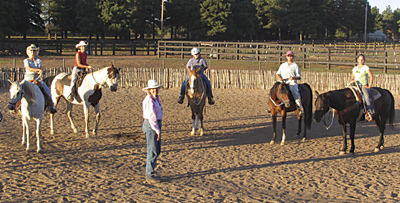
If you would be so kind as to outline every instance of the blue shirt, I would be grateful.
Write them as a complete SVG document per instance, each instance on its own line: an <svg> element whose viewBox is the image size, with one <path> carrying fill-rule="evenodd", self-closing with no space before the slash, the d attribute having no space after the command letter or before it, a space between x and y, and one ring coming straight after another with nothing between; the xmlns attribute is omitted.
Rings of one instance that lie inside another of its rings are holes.
<svg viewBox="0 0 400 203"><path fill-rule="evenodd" d="M206 60L204 58L200 57L197 59L195 59L194 57L190 59L189 60L186 66L190 68L191 70L195 69L196 71L199 67L200 69L201 70L197 73L203 74L206 67L208 67Z"/></svg>
<svg viewBox="0 0 400 203"><path fill-rule="evenodd" d="M25 71L24 79L27 80L34 80L38 78L39 76L40 75L36 72L32 72L30 71L25 67L30 66L32 68L36 69L40 69L42 67L42 63L41 59L37 58L34 61L29 59L30 58L25 58L23 62L24 63Z"/></svg>

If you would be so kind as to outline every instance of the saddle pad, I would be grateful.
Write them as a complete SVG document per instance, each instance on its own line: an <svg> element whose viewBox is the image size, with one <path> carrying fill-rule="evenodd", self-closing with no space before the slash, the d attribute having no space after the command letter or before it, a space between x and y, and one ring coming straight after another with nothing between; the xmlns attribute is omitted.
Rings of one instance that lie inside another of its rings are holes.
<svg viewBox="0 0 400 203"><path fill-rule="evenodd" d="M66 86L70 86L71 80L71 74L68 74L66 75L62 78L60 82L61 84ZM78 73L78 78L76 82L77 87L80 87L84 78L87 74L88 73Z"/></svg>

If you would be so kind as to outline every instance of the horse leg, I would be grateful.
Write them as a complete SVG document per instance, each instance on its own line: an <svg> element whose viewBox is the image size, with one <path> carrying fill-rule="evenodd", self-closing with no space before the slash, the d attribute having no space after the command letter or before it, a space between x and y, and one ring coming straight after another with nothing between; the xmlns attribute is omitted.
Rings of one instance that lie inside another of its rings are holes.
<svg viewBox="0 0 400 203"><path fill-rule="evenodd" d="M378 152L384 148L384 134L386 121L381 120L380 116L378 115L377 114L374 118L374 121L378 128L380 133L378 144L375 148L374 151L374 152Z"/></svg>
<svg viewBox="0 0 400 203"><path fill-rule="evenodd" d="M72 128L74 133L76 133L79 131L75 128L72 118L72 103L67 103L67 115L70 121L71 128Z"/></svg>
<svg viewBox="0 0 400 203"><path fill-rule="evenodd" d="M356 122L354 121L355 122L351 122L350 125L350 138L351 142L350 153L354 154L355 146L354 137L355 139L355 134Z"/></svg>
<svg viewBox="0 0 400 203"><path fill-rule="evenodd" d="M276 127L277 117L275 112L273 112L272 115L273 131L273 138L270 142L270 144L274 144L276 139Z"/></svg>
<svg viewBox="0 0 400 203"><path fill-rule="evenodd" d="M90 138L89 129L88 130L89 126L88 128L89 122L89 106L86 104L83 105L83 106L85 121L85 130L86 138Z"/></svg>
<svg viewBox="0 0 400 203"><path fill-rule="evenodd" d="M297 134L295 135L300 136L302 127L301 123L302 119L302 116L299 115L297 111L296 109L297 118L298 122L298 127Z"/></svg>
<svg viewBox="0 0 400 203"><path fill-rule="evenodd" d="M203 115L204 114L200 113L199 117L200 127L200 131L199 129L200 133L200 136L203 136L204 135L203 122Z"/></svg>
<svg viewBox="0 0 400 203"><path fill-rule="evenodd" d="M346 124L340 124L342 132L342 145L339 151L340 156L341 155L344 155L346 153L347 147L346 129Z"/></svg>
<svg viewBox="0 0 400 203"><path fill-rule="evenodd" d="M22 140L21 144L22 146L26 144L26 140L27 136L26 135L26 130L25 119L26 118L22 117L22 125L23 131L22 136Z"/></svg>
<svg viewBox="0 0 400 203"><path fill-rule="evenodd" d="M99 108L100 110L100 108L99 104L100 106L99 102L94 108L96 114L96 118L95 127L93 130L93 134L96 135L97 135L98 126L100 121L101 116L100 112Z"/></svg>
<svg viewBox="0 0 400 203"><path fill-rule="evenodd" d="M282 136L281 145L284 145L285 144L286 134L286 111L282 111L281 113L282 117L282 128L283 132Z"/></svg>
<svg viewBox="0 0 400 203"><path fill-rule="evenodd" d="M26 152L29 152L30 148L30 134L29 127L29 123L27 118L25 118L23 119L25 131L26 147Z"/></svg>
<svg viewBox="0 0 400 203"><path fill-rule="evenodd" d="M192 117L192 129L191 134L192 136L195 135L195 131L197 128L197 122L198 118L197 115L193 114Z"/></svg>
<svg viewBox="0 0 400 203"><path fill-rule="evenodd" d="M50 114L50 134L53 135L54 135L54 125L53 121L54 117L55 114ZM61 97L57 97L59 98L53 99L54 107L56 107L60 98Z"/></svg>
<svg viewBox="0 0 400 203"><path fill-rule="evenodd" d="M38 118L36 121L36 130L37 146L37 152L38 154L41 150L40 141L40 129L42 121L42 118Z"/></svg>

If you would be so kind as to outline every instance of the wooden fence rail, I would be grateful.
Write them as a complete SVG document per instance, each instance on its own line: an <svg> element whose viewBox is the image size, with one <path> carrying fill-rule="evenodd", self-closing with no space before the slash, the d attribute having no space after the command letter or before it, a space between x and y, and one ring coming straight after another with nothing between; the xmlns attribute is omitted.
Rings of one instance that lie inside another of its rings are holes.
<svg viewBox="0 0 400 203"><path fill-rule="evenodd" d="M273 61L279 63L283 62L286 51L290 50L294 51L297 63L304 68L313 64L317 64L325 66L329 69L333 66L354 66L356 63L356 56L362 53L366 55L366 59L370 67L378 68L382 68L384 73L388 73L388 68L396 69L400 68L398 63L400 60L400 49L396 49L396 47L378 46L376 44L373 46L342 46L336 45L332 46L322 45L282 44L278 44L262 42L213 42L191 41L158 41L158 57L171 57L190 58L190 50L194 47L200 47L203 57L211 58L219 60L237 60L260 61Z"/></svg>
<svg viewBox="0 0 400 203"><path fill-rule="evenodd" d="M214 69L205 72L210 80L213 88L232 89L269 89L276 81L275 75L276 71L256 70L235 70ZM121 77L119 83L119 87L146 87L148 79L155 79L166 88L175 88L179 87L188 74L185 69L163 68L123 68L121 71ZM310 84L312 90L326 91L345 88L350 80L351 73L327 73L303 72L301 82ZM375 74L375 81L373 85L387 89L396 95L400 94L400 75ZM0 87L9 87L8 79L13 80L22 80L24 75L25 68L0 68ZM61 72L71 72L71 68L47 68L47 76L55 75Z"/></svg>

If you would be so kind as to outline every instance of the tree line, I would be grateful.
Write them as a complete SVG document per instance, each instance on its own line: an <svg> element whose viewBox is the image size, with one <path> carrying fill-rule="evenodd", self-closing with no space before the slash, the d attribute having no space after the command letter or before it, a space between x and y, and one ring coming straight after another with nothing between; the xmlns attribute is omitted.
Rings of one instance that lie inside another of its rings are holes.
<svg viewBox="0 0 400 203"><path fill-rule="evenodd" d="M25 37L29 35L57 35L61 38L67 38L72 35L85 36L89 39L96 38L114 37L118 39L134 39L155 38L160 36L161 24L163 18L163 36L173 39L198 40L224 40L228 41L245 40L295 40L318 39L353 39L356 35L362 40L365 29L365 18L367 23L367 32L382 31L391 39L395 40L399 39L400 15L400 9L392 10L389 5L381 14L377 7L371 8L367 0L164 0L164 15L161 19L161 10L162 0L15 0L11 1L0 1L0 28L0 39L14 35L20 35Z"/></svg>

